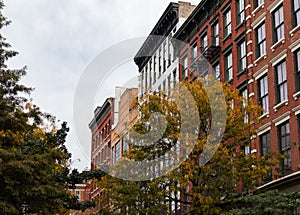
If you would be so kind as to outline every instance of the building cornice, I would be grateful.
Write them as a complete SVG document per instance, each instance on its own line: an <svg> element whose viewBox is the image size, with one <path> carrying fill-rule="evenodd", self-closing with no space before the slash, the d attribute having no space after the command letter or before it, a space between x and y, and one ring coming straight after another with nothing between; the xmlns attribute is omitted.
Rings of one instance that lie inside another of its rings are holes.
<svg viewBox="0 0 300 215"><path fill-rule="evenodd" d="M148 61L150 57L154 54L155 50L159 47L165 38L165 37L169 35L178 22L179 18L178 15L179 11L179 5L180 4L171 2L166 9L152 30L141 47L138 51L134 59L135 64L138 66L140 71L145 65Z"/></svg>

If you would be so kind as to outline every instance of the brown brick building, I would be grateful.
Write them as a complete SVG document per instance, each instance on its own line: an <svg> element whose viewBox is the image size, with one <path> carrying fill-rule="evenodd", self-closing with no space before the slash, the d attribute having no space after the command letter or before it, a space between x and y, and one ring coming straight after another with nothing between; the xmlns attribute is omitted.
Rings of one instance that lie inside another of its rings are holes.
<svg viewBox="0 0 300 215"><path fill-rule="evenodd" d="M133 109L132 106L133 101L137 98L138 94L138 89L136 88L132 88L128 89L124 89L124 91L120 97L118 108L118 122L115 128L114 127L111 133L112 138L111 151L112 159L112 163L114 163L120 159L123 155L129 148L128 139L129 138L128 133L128 129L137 121L138 117L138 113L137 109Z"/></svg>
<svg viewBox="0 0 300 215"><path fill-rule="evenodd" d="M253 0L202 0L193 12L176 33L174 38L188 43L183 47L179 47L178 53L180 60L180 80L193 78L196 74L204 76L211 72L221 81L231 83L233 88L238 88L245 99L251 98L264 108L262 115L264 122L258 129L258 135L254 137L251 146L245 148L246 153L253 153L259 157L272 150L287 155L280 165L282 178L275 180L273 173L273 181L263 186L265 188L279 188L285 190L300 190L296 182L300 176L300 161L299 146L292 143L299 143L300 119L300 103L299 99L300 93L300 71L300 0L277 0L273 1ZM203 68L203 56L209 61L211 68ZM282 183L286 180L290 183Z"/></svg>

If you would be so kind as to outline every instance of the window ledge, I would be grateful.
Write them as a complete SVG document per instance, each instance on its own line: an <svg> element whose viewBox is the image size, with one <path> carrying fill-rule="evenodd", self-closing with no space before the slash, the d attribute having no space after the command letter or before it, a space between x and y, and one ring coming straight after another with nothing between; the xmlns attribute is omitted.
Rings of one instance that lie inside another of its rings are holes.
<svg viewBox="0 0 300 215"><path fill-rule="evenodd" d="M238 24L235 28L235 31L237 31L240 27L245 25L245 20L242 21L242 22Z"/></svg>
<svg viewBox="0 0 300 215"><path fill-rule="evenodd" d="M293 95L294 100L296 101L298 98L299 96L300 98L300 91L299 91L294 94Z"/></svg>
<svg viewBox="0 0 300 215"><path fill-rule="evenodd" d="M267 118L269 118L269 112L266 112L262 114L259 118L260 119L262 119L266 117Z"/></svg>
<svg viewBox="0 0 300 215"><path fill-rule="evenodd" d="M222 41L223 43L229 38L231 38L232 34L233 33L228 34Z"/></svg>
<svg viewBox="0 0 300 215"><path fill-rule="evenodd" d="M273 107L274 111L277 112L279 108L285 105L287 106L288 104L288 100L285 100L279 103Z"/></svg>
<svg viewBox="0 0 300 215"><path fill-rule="evenodd" d="M274 52L276 48L280 45L285 43L285 37L282 38L274 44L271 46L272 53L273 52Z"/></svg>
<svg viewBox="0 0 300 215"><path fill-rule="evenodd" d="M227 83L232 84L233 82L233 78L229 79L231 80L227 80Z"/></svg>
<svg viewBox="0 0 300 215"><path fill-rule="evenodd" d="M257 66L257 65L262 59L266 59L267 58L266 53L262 55L254 61L254 65Z"/></svg>
<svg viewBox="0 0 300 215"><path fill-rule="evenodd" d="M292 38L297 30L298 31L300 29L300 25L299 25L295 27L289 32L289 33Z"/></svg>
<svg viewBox="0 0 300 215"><path fill-rule="evenodd" d="M253 13L251 13L254 18L255 16L255 14L262 8L264 8L264 2L262 3L255 8L252 12Z"/></svg>
<svg viewBox="0 0 300 215"><path fill-rule="evenodd" d="M236 74L236 77L238 77L246 73L246 68L240 71Z"/></svg>

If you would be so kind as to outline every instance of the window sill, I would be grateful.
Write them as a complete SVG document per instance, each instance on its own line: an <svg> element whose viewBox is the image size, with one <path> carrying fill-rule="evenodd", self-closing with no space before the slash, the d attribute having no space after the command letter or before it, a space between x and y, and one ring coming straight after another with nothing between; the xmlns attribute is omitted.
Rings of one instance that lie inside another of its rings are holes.
<svg viewBox="0 0 300 215"><path fill-rule="evenodd" d="M269 112L265 112L267 113L263 113L259 118L259 119L268 118L269 118Z"/></svg>
<svg viewBox="0 0 300 215"><path fill-rule="evenodd" d="M232 84L233 83L233 79L232 78L229 80L227 80L227 83Z"/></svg>
<svg viewBox="0 0 300 215"><path fill-rule="evenodd" d="M298 31L300 29L300 25L299 25L295 27L289 32L289 33L292 38L297 30Z"/></svg>
<svg viewBox="0 0 300 215"><path fill-rule="evenodd" d="M294 100L296 101L298 98L299 96L300 98L300 91L299 91L294 94L293 95Z"/></svg>
<svg viewBox="0 0 300 215"><path fill-rule="evenodd" d="M288 104L288 100L285 100L279 103L273 107L274 111L277 112L279 108L280 108L285 105L286 107Z"/></svg>
<svg viewBox="0 0 300 215"><path fill-rule="evenodd" d="M236 30L237 32L240 27L245 25L245 20L242 21L242 22L238 24L235 28L235 32Z"/></svg>
<svg viewBox="0 0 300 215"><path fill-rule="evenodd" d="M258 58L254 61L254 65L257 66L258 63L262 60L267 58L266 54L264 54Z"/></svg>
<svg viewBox="0 0 300 215"><path fill-rule="evenodd" d="M246 73L246 68L240 71L236 74L236 77L240 77L242 75Z"/></svg>
<svg viewBox="0 0 300 215"><path fill-rule="evenodd" d="M276 48L280 45L285 43L285 38L284 37L282 38L274 44L271 46L272 53L273 52L274 52Z"/></svg>
<svg viewBox="0 0 300 215"><path fill-rule="evenodd" d="M222 41L224 43L227 39L231 38L232 34L231 33L227 35Z"/></svg>
<svg viewBox="0 0 300 215"><path fill-rule="evenodd" d="M264 8L264 2L262 3L255 8L252 12L253 13L251 13L254 18L255 16L255 14L262 8Z"/></svg>

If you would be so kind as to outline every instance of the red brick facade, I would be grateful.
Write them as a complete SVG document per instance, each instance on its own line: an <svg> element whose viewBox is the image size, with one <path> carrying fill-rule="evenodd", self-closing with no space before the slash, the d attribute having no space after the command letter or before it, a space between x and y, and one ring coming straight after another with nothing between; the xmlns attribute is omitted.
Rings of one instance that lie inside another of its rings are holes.
<svg viewBox="0 0 300 215"><path fill-rule="evenodd" d="M300 165L300 153L298 145L292 143L299 143L299 128L300 124L298 119L300 106L299 96L299 82L297 73L300 69L297 60L296 54L300 49L300 11L298 24L293 16L296 15L292 0L260 1L250 0L240 1L236 0L210 1L203 0L173 37L188 44L178 50L180 61L180 79L192 79L194 68L193 46L196 42L198 52L204 55L212 66L219 64L221 81L231 83L233 87L245 92L248 98L252 98L256 103L268 108L262 116L264 122L258 127L258 135L253 139L249 152L255 154L260 157L263 150L262 146L264 136L269 133L268 145L271 150L288 154L290 159L286 159L282 166L282 175L298 172ZM219 44L215 43L214 24L218 23ZM231 33L226 35L228 20L231 21ZM228 70L229 60L230 52L232 56L231 68ZM188 59L187 73L184 59L186 55ZM265 31L260 28L265 22ZM241 58L245 58L245 66ZM226 14L230 9L231 15ZM206 34L208 39L203 39ZM228 77L233 77L229 81ZM282 11L279 10L282 5Z"/></svg>
<svg viewBox="0 0 300 215"><path fill-rule="evenodd" d="M114 98L108 98L101 107L97 107L94 113L95 115L92 121L90 122L89 127L92 133L91 154L91 170L99 169L105 165L109 165L111 162L111 128L114 122ZM100 206L101 204L100 200L102 195L106 195L104 194L102 189L98 187L96 183L91 183L91 190L90 197L96 201L97 206Z"/></svg>

